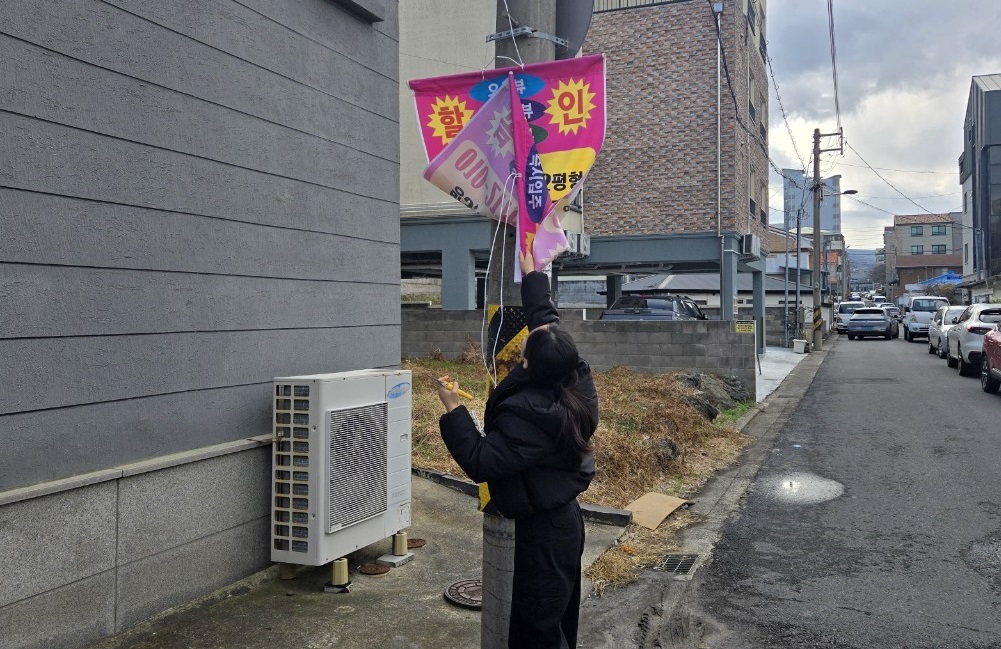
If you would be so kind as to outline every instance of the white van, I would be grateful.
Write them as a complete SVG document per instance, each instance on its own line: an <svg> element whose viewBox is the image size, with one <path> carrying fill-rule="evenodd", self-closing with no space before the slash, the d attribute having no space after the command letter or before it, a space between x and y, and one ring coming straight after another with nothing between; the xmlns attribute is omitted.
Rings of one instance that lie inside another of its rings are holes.
<svg viewBox="0 0 1001 649"><path fill-rule="evenodd" d="M924 295L912 297L903 307L904 339L909 342L913 342L916 337L927 337L932 317L939 307L951 305L946 297Z"/></svg>

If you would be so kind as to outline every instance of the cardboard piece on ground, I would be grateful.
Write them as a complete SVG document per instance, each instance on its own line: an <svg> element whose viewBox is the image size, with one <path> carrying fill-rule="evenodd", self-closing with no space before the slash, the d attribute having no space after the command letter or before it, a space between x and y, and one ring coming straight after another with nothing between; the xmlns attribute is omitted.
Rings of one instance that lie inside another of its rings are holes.
<svg viewBox="0 0 1001 649"><path fill-rule="evenodd" d="M649 492L627 505L626 509L633 513L633 522L652 530L657 528L666 517L681 506L695 504L691 501L663 494Z"/></svg>

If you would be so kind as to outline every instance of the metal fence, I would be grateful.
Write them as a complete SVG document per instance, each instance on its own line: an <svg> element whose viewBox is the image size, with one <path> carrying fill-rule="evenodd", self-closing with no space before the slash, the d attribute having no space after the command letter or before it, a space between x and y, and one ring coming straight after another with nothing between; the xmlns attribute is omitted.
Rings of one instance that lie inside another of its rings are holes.
<svg viewBox="0 0 1001 649"><path fill-rule="evenodd" d="M662 0L658 1L644 0L595 0L594 5L594 13L600 13L645 7L674 4L694 1L692 0Z"/></svg>

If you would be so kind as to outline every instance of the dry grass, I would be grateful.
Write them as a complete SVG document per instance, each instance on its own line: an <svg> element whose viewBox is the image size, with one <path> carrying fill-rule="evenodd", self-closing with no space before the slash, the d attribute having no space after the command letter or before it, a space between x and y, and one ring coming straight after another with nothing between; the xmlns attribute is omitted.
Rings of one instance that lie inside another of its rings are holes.
<svg viewBox="0 0 1001 649"><path fill-rule="evenodd" d="M670 374L651 375L618 368L594 374L599 396L600 425L593 439L597 472L589 490L580 496L581 502L621 508L650 491L685 497L693 495L716 471L735 462L748 440L730 425L718 425L708 421L686 399L696 392ZM438 418L443 411L433 382L436 377L447 374L477 398L465 404L474 412L482 415L488 382L475 344L470 343L461 361L451 361L438 356L404 361L403 366L414 374L413 410L413 462L417 466L466 477L448 454L438 432ZM633 580L642 568L656 566L664 554L677 551L675 532L697 520L692 513L681 511L671 515L656 531L630 525L619 544L608 551L586 571L598 592Z"/></svg>

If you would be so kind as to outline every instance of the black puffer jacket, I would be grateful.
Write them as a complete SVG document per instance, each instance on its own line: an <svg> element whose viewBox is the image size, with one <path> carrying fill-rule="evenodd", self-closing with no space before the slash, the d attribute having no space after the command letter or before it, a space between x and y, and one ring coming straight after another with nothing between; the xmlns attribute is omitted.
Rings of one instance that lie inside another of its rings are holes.
<svg viewBox="0 0 1001 649"><path fill-rule="evenodd" d="M462 405L441 417L441 434L452 455L471 480L488 483L492 502L501 514L509 518L521 518L567 504L588 487L594 475L594 458L589 452L578 460L559 447L558 440L566 410L557 401L556 388L532 384L524 367L518 366L496 386L487 402L484 426L487 436L481 436L468 410ZM550 300L548 277L541 273L532 273L523 277L522 298L530 330L560 320ZM585 400L592 412L594 423L598 421L598 400L590 369L586 362L580 360L576 372L576 381L571 389ZM587 440L593 435L594 429L582 432Z"/></svg>

